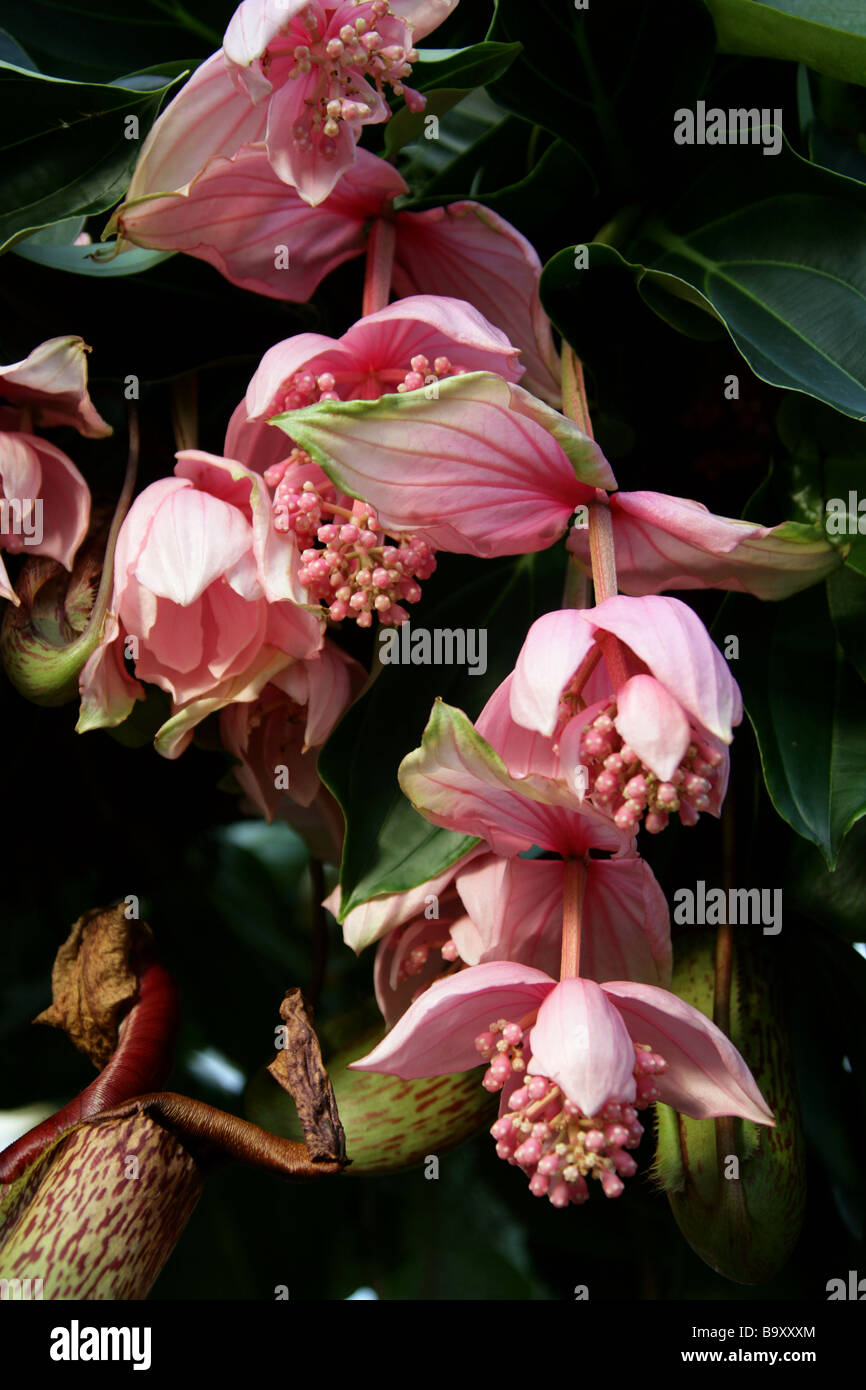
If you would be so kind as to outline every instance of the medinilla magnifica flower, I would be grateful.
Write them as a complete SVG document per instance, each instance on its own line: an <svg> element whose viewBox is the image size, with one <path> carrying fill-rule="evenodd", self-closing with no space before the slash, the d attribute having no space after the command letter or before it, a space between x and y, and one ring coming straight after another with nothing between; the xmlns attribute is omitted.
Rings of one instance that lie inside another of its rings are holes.
<svg viewBox="0 0 866 1390"><path fill-rule="evenodd" d="M621 829L659 832L677 811L683 824L694 824L702 811L718 816L727 785L732 728L742 720L742 699L728 666L696 614L680 600L659 596L637 598L619 595L591 609L548 612L532 626L517 661L509 695L513 720L554 740L565 780L575 793L611 815Z"/></svg>
<svg viewBox="0 0 866 1390"><path fill-rule="evenodd" d="M336 621L401 623L408 617L405 605L419 601L422 581L433 572L436 549L490 553L515 553L548 545L573 509L571 495L589 498L596 494L575 472L579 463L594 482L610 482L609 470L596 446L575 426L514 385L522 373L516 348L468 302L423 294L401 300L363 318L337 340L306 333L274 346L265 356L228 428L225 453L261 473L273 491L273 525L302 546L300 580ZM398 416L408 412L399 452L364 425L365 404L382 401ZM350 412L339 421L341 457L352 454L348 467L334 466L320 442L330 425L320 412L331 403ZM419 479L438 469L434 485L420 489L406 467ZM484 487L479 483L493 464L501 473ZM405 497L423 492L421 504L402 505ZM448 390L467 381L468 393Z"/></svg>
<svg viewBox="0 0 866 1390"><path fill-rule="evenodd" d="M87 531L90 518L90 494L86 482L67 454L35 433L35 429L70 426L86 437L99 438L111 434L111 429L94 408L87 391L87 348L81 338L68 336L47 340L21 361L0 368L0 397L10 405L0 407L0 549L10 553L50 556L69 570ZM0 595L18 606L19 602L0 557Z"/></svg>
<svg viewBox="0 0 866 1390"><path fill-rule="evenodd" d="M322 649L311 658L294 662L275 674L255 701L228 705L220 714L220 733L225 746L239 761L234 775L259 812L271 822L286 799L302 807L309 807L323 789L316 767L319 750L366 679L363 667L327 639Z"/></svg>
<svg viewBox="0 0 866 1390"><path fill-rule="evenodd" d="M184 188L214 157L235 155L246 143L263 142L271 170L284 184L295 185L305 202L314 205L326 198L352 163L362 126L389 119L386 86L417 112L426 102L404 82L417 58L412 42L433 30L453 10L456 0L265 0L244 0L229 22L222 48L202 65L153 126L143 148L128 195L130 201L148 192L173 193Z"/></svg>
<svg viewBox="0 0 866 1390"><path fill-rule="evenodd" d="M537 293L542 263L532 244L509 222L481 204L466 199L420 212L394 211L394 199L409 192L407 183L391 164L363 149L328 197L314 208L276 176L263 142L244 145L236 154L212 158L179 193L166 193L174 173L140 162L126 201L117 211L105 235L117 230L120 254L133 244L166 251L177 250L208 262L232 283L259 294L295 302L307 301L324 277L345 261L366 253L377 219L387 219L394 237L391 289L396 296L443 295L469 301L520 350L526 387L552 405L560 404L560 367L549 323Z"/></svg>
<svg viewBox="0 0 866 1390"><path fill-rule="evenodd" d="M323 626L319 618L294 602L293 549L273 533L261 478L239 464L190 449L177 456L176 476L153 483L136 499L121 528L116 551L112 615L103 644L88 661L81 675L82 710L79 731L121 723L143 692L139 680L157 684L172 697L172 718L160 729L155 746L166 756L175 757L189 744L194 727L204 716L234 702L255 700L269 680L295 661L313 658L323 644ZM132 659L138 681L127 673L123 658Z"/></svg>
<svg viewBox="0 0 866 1390"><path fill-rule="evenodd" d="M406 892L383 896L348 912L343 923L345 940L356 950L381 938L376 963L377 998L388 1022L394 1021L417 993L441 973L505 958L555 974L559 965L567 863L582 865L583 975L596 981L624 977L664 986L670 979L670 927L667 901L649 866L635 851L633 838L588 803L580 804L562 779L551 742L514 724L508 709L510 677L494 694L473 727L463 713L437 701L420 748L403 760L400 783L418 811L436 824L483 840L439 876ZM328 905L339 911L335 893Z"/></svg>
<svg viewBox="0 0 866 1390"><path fill-rule="evenodd" d="M643 1132L638 1113L659 1099L691 1117L739 1116L764 1125L775 1123L743 1058L710 1019L662 988L628 981L598 983L582 978L554 979L540 971L504 960L478 965L434 983L419 996L376 1049L352 1065L355 1069L390 1073L406 1079L464 1071L485 1062L484 1087L503 1093L500 1116L492 1130L500 1157L521 1168L530 1179L530 1190L558 1207L587 1200L587 1178L598 1179L606 1197L618 1196L637 1165L628 1150L637 1147Z"/></svg>

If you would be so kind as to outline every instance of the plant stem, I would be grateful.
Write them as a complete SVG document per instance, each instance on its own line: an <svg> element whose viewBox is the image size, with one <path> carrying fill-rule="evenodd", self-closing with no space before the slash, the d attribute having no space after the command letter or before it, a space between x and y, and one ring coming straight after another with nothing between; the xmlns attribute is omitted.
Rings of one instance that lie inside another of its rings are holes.
<svg viewBox="0 0 866 1390"><path fill-rule="evenodd" d="M365 279L362 304L362 315L366 316L386 306L389 298L396 240L395 223L390 219L379 217L372 222L367 245Z"/></svg>
<svg viewBox="0 0 866 1390"><path fill-rule="evenodd" d="M586 867L581 859L567 859L564 863L561 965L561 979L579 977L580 965L581 927L582 909L586 876Z"/></svg>

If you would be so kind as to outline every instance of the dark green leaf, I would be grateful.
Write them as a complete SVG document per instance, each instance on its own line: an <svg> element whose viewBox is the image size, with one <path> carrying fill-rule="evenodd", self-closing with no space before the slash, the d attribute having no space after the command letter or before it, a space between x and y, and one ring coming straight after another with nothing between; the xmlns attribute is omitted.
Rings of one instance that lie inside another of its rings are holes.
<svg viewBox="0 0 866 1390"><path fill-rule="evenodd" d="M523 49L520 42L503 43L486 41L467 48L456 50L419 49L419 62L414 65L411 81L412 86L423 93L452 88L459 88L467 91L488 84L501 77L510 67Z"/></svg>
<svg viewBox="0 0 866 1390"><path fill-rule="evenodd" d="M829 604L836 636L848 660L866 681L866 577L849 566L836 572L827 582Z"/></svg>
<svg viewBox="0 0 866 1390"><path fill-rule="evenodd" d="M798 61L832 77L855 83L866 84L866 10L855 0L776 0L772 3L757 3L753 0L705 0L716 26L719 49L723 52Z"/></svg>
<svg viewBox="0 0 866 1390"><path fill-rule="evenodd" d="M789 859L785 897L796 910L820 923L848 941L866 941L866 820L860 820L843 842L835 868L831 873L815 848L793 843Z"/></svg>
<svg viewBox="0 0 866 1390"><path fill-rule="evenodd" d="M672 111L697 96L711 64L714 44L712 25L703 5L692 0L666 0L665 6L649 6L641 0L621 0L614 6L593 3L580 11L564 0L498 0L489 38L506 42L522 42L524 50L505 78L490 85L491 96L503 107L569 141L595 173L598 183L612 184L631 198L637 185L657 177L657 164L668 160L672 147Z"/></svg>
<svg viewBox="0 0 866 1390"><path fill-rule="evenodd" d="M21 46L14 37L4 29L0 28L0 61L11 64L31 71L38 72L38 66Z"/></svg>
<svg viewBox="0 0 866 1390"><path fill-rule="evenodd" d="M567 248L548 262L542 281L542 301L559 328L571 340L579 331L582 278L593 274L593 267L629 269L643 297L657 313L682 331L706 338L714 329L706 314L719 318L757 376L774 385L806 393L855 418L866 419L866 187L809 164L786 146L776 156L764 157L759 146L715 147L711 158L701 159L701 173L674 205L630 230L627 225L619 229L625 241L622 256L608 245L588 247L588 269L575 269L575 248Z"/></svg>
<svg viewBox="0 0 866 1390"><path fill-rule="evenodd" d="M765 781L776 810L799 835L817 845L831 868L835 864L844 836L866 811L866 733L862 719L863 687L837 643L824 586L817 586L778 604L758 604L745 596L729 596L719 618L720 630L739 635L741 660L737 675L758 741Z"/></svg>
<svg viewBox="0 0 866 1390"><path fill-rule="evenodd" d="M144 91L118 85L80 84L40 76L6 64L0 64L0 148L3 157L0 178L0 250L36 229L75 216L85 216L105 210L122 196L146 132L157 114L161 100L180 79L174 75L155 90ZM137 121L137 138L129 138L126 132L134 130Z"/></svg>
<svg viewBox="0 0 866 1390"><path fill-rule="evenodd" d="M235 0L138 0L135 5L118 5L115 0L4 0L3 21L44 72L81 81L108 82L118 75L172 59L181 59L193 54L199 61L219 48L224 30L236 6Z"/></svg>

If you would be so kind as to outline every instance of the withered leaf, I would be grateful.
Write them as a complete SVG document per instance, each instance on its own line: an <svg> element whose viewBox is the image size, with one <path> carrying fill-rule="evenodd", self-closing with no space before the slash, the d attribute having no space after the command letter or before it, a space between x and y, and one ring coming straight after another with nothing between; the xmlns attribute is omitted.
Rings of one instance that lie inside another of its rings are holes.
<svg viewBox="0 0 866 1390"><path fill-rule="evenodd" d="M52 971L52 1004L33 1021L64 1029L78 1050L89 1056L98 1069L104 1067L117 1047L119 1024L138 992L139 973L135 958L152 945L151 931L144 922L126 919L122 905L110 908L90 910L75 922L67 939L58 951Z"/></svg>
<svg viewBox="0 0 866 1390"><path fill-rule="evenodd" d="M346 1156L345 1134L339 1118L334 1091L324 1065L318 1039L309 1017L306 1004L300 989L288 990L279 1010L284 1024L285 1048L280 1048L267 1070L292 1097L296 1105L310 1155L314 1162L331 1161L345 1162Z"/></svg>

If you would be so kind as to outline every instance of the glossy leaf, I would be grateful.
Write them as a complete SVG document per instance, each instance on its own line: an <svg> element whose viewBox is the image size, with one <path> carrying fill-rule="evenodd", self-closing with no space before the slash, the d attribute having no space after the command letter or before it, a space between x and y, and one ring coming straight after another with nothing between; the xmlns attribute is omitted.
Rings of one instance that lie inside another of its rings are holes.
<svg viewBox="0 0 866 1390"><path fill-rule="evenodd" d="M855 418L866 419L866 187L809 164L787 147L767 159L758 146L714 147L711 160L703 158L702 171L673 206L655 213L633 231L621 253L606 245L589 246L586 270L577 266L574 246L562 251L547 264L540 289L546 309L566 337L579 338L583 279L597 268L631 273L644 300L674 327L698 337L714 337L721 322L757 376L774 385L806 393Z"/></svg>
<svg viewBox="0 0 866 1390"><path fill-rule="evenodd" d="M746 709L757 736L765 782L776 809L798 834L818 846L830 868L835 864L844 836L866 812L866 731L862 720L863 690L860 678L850 667L835 637L825 588L821 585L775 605L756 605L748 597L732 596L726 602L718 621L717 630L738 635L740 656L736 674L742 688Z"/></svg>
<svg viewBox="0 0 866 1390"><path fill-rule="evenodd" d="M847 82L866 84L866 13L861 6L848 0L775 0L771 3L757 3L753 0L707 0L707 5L714 20L720 52L790 60L804 63L820 72Z"/></svg>
<svg viewBox="0 0 866 1390"><path fill-rule="evenodd" d="M0 64L0 152L2 159L0 183L0 251L33 230L72 217L92 214L108 208L123 195L142 140L158 111L161 100L180 79L174 74L155 89L132 86L74 83L40 76L8 64ZM136 131L137 138L128 138L127 131Z"/></svg>

